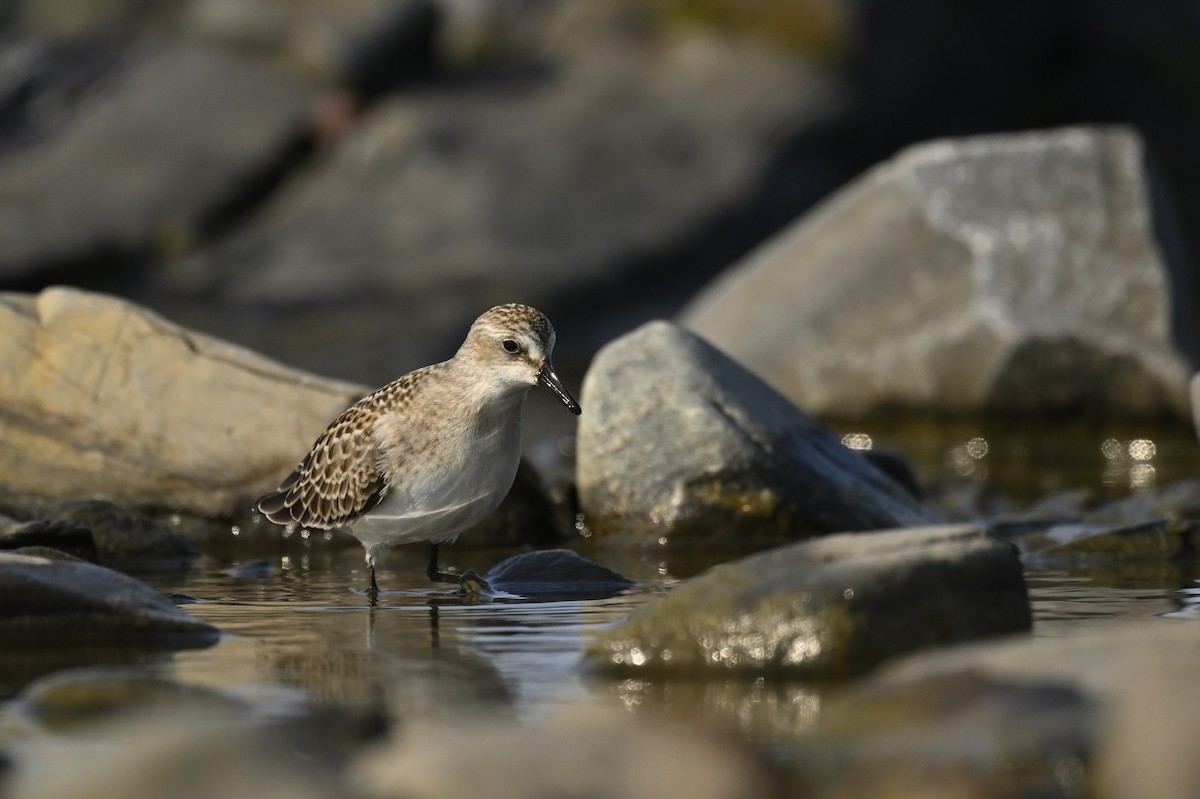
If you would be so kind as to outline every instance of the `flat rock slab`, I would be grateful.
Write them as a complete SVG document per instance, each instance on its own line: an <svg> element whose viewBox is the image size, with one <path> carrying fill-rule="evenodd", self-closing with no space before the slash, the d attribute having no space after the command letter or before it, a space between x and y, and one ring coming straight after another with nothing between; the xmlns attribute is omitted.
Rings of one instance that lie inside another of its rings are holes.
<svg viewBox="0 0 1200 799"><path fill-rule="evenodd" d="M972 526L938 526L865 533L842 534L782 547L713 568L662 598L638 608L626 621L602 633L587 649L586 660L604 671L684 674L738 671L786 673L807 678L839 677L864 672L888 659L911 650L1030 629L1032 612L1015 548Z"/></svg>
<svg viewBox="0 0 1200 799"><path fill-rule="evenodd" d="M937 518L898 483L845 445L828 429L701 338L669 322L650 322L605 346L595 358L582 385L583 414L578 427L577 480L580 503L592 534L606 538L617 536L645 544L657 544L661 538L748 545L781 542L823 533L928 524Z"/></svg>
<svg viewBox="0 0 1200 799"><path fill-rule="evenodd" d="M1139 136L1127 129L1072 128L1021 134L937 141L912 147L856 181L755 252L698 296L682 315L682 321L814 414L852 417L895 406L955 413L997 410L1022 412L1091 410L1113 414L1188 416L1187 383L1191 370L1172 341L1172 286L1155 237L1150 194Z"/></svg>
<svg viewBox="0 0 1200 799"><path fill-rule="evenodd" d="M0 421L0 440L6 442L0 460L0 483L15 492L66 499L92 495L135 507L171 508L214 518L245 511L254 497L287 474L331 419L366 392L363 387L319 378L278 364L250 351L176 325L143 308L112 297L66 288L51 288L36 295L0 293L0 402L6 410Z"/></svg>
<svg viewBox="0 0 1200 799"><path fill-rule="evenodd" d="M140 581L106 568L77 560L52 559L0 551L0 637L6 644L49 645L145 644L152 645L205 646L215 642L218 635L216 628L176 608L168 599Z"/></svg>

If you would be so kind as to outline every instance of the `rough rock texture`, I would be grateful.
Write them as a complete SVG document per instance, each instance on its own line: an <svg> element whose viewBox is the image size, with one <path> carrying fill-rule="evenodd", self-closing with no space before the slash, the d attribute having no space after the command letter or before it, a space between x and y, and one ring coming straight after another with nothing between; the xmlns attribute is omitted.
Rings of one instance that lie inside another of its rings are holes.
<svg viewBox="0 0 1200 799"><path fill-rule="evenodd" d="M258 69L249 69L234 56L203 46L182 44L138 53L102 89L94 89L66 127L28 146L8 151L0 164L0 275L12 280L31 277L38 270L113 256L144 254L157 248L176 249L187 246L192 236L227 204L238 200L249 184L273 168L299 135L310 93Z"/></svg>
<svg viewBox="0 0 1200 799"><path fill-rule="evenodd" d="M601 633L587 650L587 660L595 667L611 671L684 674L737 671L827 677L861 673L887 659L918 648L1030 629L1032 613L1015 549L975 527L941 526L831 536L783 547L715 567L662 598L637 608L626 621Z"/></svg>
<svg viewBox="0 0 1200 799"><path fill-rule="evenodd" d="M846 448L833 433L695 335L667 322L651 322L606 346L595 358L583 383L577 450L577 480L580 504L590 529L598 536L625 534L649 544L663 537L743 543L788 540L815 534L927 523L935 519L911 494L856 453Z"/></svg>
<svg viewBox="0 0 1200 799"><path fill-rule="evenodd" d="M365 755L351 772L366 796L379 798L436 799L440 797L468 795L485 784L492 799L525 799L529 797L573 796L612 799L659 796L685 796L694 799L748 799L765 796L769 785L766 770L748 751L689 727L661 724L587 706L570 708L547 721L525 725L501 718L464 718L442 723L414 722L386 743ZM472 733L464 736L464 724Z"/></svg>
<svg viewBox="0 0 1200 799"><path fill-rule="evenodd" d="M76 560L55 559L0 552L0 635L6 642L42 645L69 642L75 645L124 643L206 645L216 642L217 630L207 623L176 608L168 599L139 581L107 568Z"/></svg>
<svg viewBox="0 0 1200 799"><path fill-rule="evenodd" d="M257 493L287 473L332 417L364 393L360 387L321 379L282 366L243 349L182 329L143 309L109 297L58 287L35 295L0 294L0 393L5 411L0 421L0 438L6 443L0 461L0 483L21 492L65 497L100 496L128 504L173 508L205 515L225 515L244 510Z"/></svg>
<svg viewBox="0 0 1200 799"><path fill-rule="evenodd" d="M915 146L867 174L721 277L683 312L683 322L817 415L861 415L890 405L947 412L1091 410L1116 414L1186 416L1186 367L1171 340L1171 298L1167 273L1154 238L1150 203L1139 138L1127 129L1074 129L941 141Z"/></svg>

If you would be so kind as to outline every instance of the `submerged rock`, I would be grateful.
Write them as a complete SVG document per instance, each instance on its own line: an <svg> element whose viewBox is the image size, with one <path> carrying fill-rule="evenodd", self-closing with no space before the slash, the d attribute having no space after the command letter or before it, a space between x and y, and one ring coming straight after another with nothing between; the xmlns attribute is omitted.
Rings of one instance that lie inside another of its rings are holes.
<svg viewBox="0 0 1200 799"><path fill-rule="evenodd" d="M876 529L926 523L936 519L909 491L845 445L827 429L700 338L668 322L652 322L607 345L595 358L583 383L581 404L587 409L580 419L577 449L577 480L580 505L595 536L626 535L646 544L663 538L759 545L836 531Z"/></svg>
<svg viewBox="0 0 1200 799"><path fill-rule="evenodd" d="M718 566L634 611L626 621L601 633L588 648L585 658L593 666L607 671L685 674L720 672L787 673L802 677L837 677L864 672L890 658L915 649L1030 629L1031 609L1015 548L971 526L937 526L867 533L849 533L786 546Z"/></svg>
<svg viewBox="0 0 1200 799"><path fill-rule="evenodd" d="M0 552L0 638L9 644L45 646L67 643L78 646L101 644L132 644L190 646L205 646L215 642L218 632L213 626L176 608L168 599L141 582L111 569L72 559L66 560Z"/></svg>
<svg viewBox="0 0 1200 799"><path fill-rule="evenodd" d="M288 473L330 419L365 392L360 387L323 379L285 367L240 347L179 327L146 310L114 298L67 288L50 288L36 295L0 294L0 399L6 411L0 421L0 438L6 443L0 461L0 483L18 492L67 499L95 495L126 505L177 509L205 516L226 516L246 509L255 496Z"/></svg>
<svg viewBox="0 0 1200 799"><path fill-rule="evenodd" d="M817 415L860 415L891 406L959 413L996 410L1038 412L1086 409L1113 414L1187 416L1187 365L1172 341L1171 284L1157 244L1141 141L1130 129L1074 129L940 141L915 146L865 175L723 276L684 310L683 322Z"/></svg>

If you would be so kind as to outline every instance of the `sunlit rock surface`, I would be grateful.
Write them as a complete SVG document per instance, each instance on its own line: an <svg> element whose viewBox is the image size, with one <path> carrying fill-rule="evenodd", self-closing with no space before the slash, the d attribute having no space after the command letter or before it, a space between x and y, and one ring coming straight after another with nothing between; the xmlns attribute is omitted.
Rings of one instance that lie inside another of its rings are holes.
<svg viewBox="0 0 1200 799"><path fill-rule="evenodd" d="M113 570L85 562L0 552L0 637L9 645L44 645L65 642L75 645L129 643L174 643L184 647L215 643L217 632L211 625L178 609L166 598L143 583Z"/></svg>
<svg viewBox="0 0 1200 799"><path fill-rule="evenodd" d="M124 503L176 509L214 516L244 511L256 494L286 474L329 421L365 391L359 386L322 379L285 367L249 351L175 325L146 310L112 297L55 287L36 295L0 294L0 398L6 411L0 418L0 438L5 444L0 463L0 483L15 491L61 497L100 496Z"/></svg>
<svg viewBox="0 0 1200 799"><path fill-rule="evenodd" d="M693 334L667 322L651 322L607 345L595 358L583 382L577 453L577 478L580 503L589 529L597 536L623 535L642 543L655 543L661 538L748 544L788 540L835 531L875 529L931 522L935 518L911 494L770 387Z"/></svg>
<svg viewBox="0 0 1200 799"><path fill-rule="evenodd" d="M807 409L819 415L863 415L890 405L957 413L996 410L1031 412L1085 409L1116 414L1187 416L1187 366L1171 340L1171 287L1156 239L1140 140L1129 129L1074 129L940 141L914 146L860 178L721 277L686 308L682 321Z"/></svg>
<svg viewBox="0 0 1200 799"><path fill-rule="evenodd" d="M1030 629L1030 605L1016 552L1012 546L970 526L936 526L831 536L778 548L716 567L678 587L667 596L636 609L626 621L600 634L587 651L587 661L596 668L623 673L658 673L681 674L725 672L783 673L807 677L833 677L865 672L885 660L914 649Z"/></svg>

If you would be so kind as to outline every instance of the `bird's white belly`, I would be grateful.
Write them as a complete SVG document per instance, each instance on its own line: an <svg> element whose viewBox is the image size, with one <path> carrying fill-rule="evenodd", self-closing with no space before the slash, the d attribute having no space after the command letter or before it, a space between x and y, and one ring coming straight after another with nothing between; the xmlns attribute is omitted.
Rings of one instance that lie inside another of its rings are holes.
<svg viewBox="0 0 1200 799"><path fill-rule="evenodd" d="M428 461L406 474L402 472L393 475L392 484L380 505L352 525L352 532L369 550L383 546L396 546L417 541L450 542L466 529L481 521L498 507L512 486L520 459L520 424L514 429L497 429L485 436L473 437L461 447L442 451L442 458L433 465Z"/></svg>

